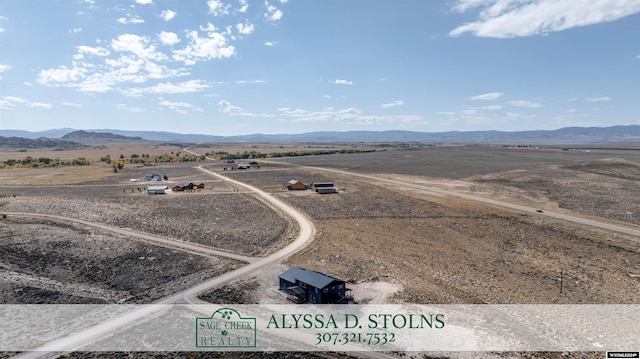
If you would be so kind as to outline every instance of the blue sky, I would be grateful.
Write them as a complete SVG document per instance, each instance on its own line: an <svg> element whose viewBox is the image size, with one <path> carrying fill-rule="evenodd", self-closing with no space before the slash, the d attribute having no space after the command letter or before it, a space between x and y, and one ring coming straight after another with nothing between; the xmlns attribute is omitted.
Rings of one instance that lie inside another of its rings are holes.
<svg viewBox="0 0 640 359"><path fill-rule="evenodd" d="M37 0L0 2L0 129L42 130L65 127L84 129L108 128L230 135L257 133L296 133L316 131L385 130L440 131L554 129L571 126L603 126L640 124L640 0L463 0L437 1L415 0Z"/></svg>

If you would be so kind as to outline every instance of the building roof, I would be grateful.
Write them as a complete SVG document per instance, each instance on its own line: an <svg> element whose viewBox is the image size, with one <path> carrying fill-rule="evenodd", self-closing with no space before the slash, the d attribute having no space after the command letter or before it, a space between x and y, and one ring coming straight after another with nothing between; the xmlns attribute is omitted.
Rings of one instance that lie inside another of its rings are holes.
<svg viewBox="0 0 640 359"><path fill-rule="evenodd" d="M166 186L148 186L148 191L161 190L167 189L166 188Z"/></svg>
<svg viewBox="0 0 640 359"><path fill-rule="evenodd" d="M286 289L296 294L300 295L305 293L303 289L298 286L293 286L286 288Z"/></svg>
<svg viewBox="0 0 640 359"><path fill-rule="evenodd" d="M334 187L318 187L317 190L318 193L336 193L338 192L336 188Z"/></svg>
<svg viewBox="0 0 640 359"><path fill-rule="evenodd" d="M313 185L317 187L320 186L330 187L334 186L334 183L332 182L314 182Z"/></svg>
<svg viewBox="0 0 640 359"><path fill-rule="evenodd" d="M305 283L314 287L322 289L334 281L344 282L337 278L332 277L322 273L297 267L292 267L280 275L279 278L283 279L291 283L295 283L297 280L301 282Z"/></svg>
<svg viewBox="0 0 640 359"><path fill-rule="evenodd" d="M300 182L300 181L292 179L293 180L288 181L287 184L292 185Z"/></svg>

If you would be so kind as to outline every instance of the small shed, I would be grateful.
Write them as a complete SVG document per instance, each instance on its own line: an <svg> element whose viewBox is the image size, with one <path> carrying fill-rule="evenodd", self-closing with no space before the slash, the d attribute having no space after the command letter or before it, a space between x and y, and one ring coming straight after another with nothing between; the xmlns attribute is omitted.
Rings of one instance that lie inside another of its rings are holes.
<svg viewBox="0 0 640 359"><path fill-rule="evenodd" d="M343 280L318 272L297 267L293 267L279 275L279 289L287 293L288 299L296 303L329 304L346 304L353 301L350 289L346 288L346 284Z"/></svg>
<svg viewBox="0 0 640 359"><path fill-rule="evenodd" d="M291 180L284 184L284 187L288 190L305 190L306 188L306 186L301 182L294 179Z"/></svg>
<svg viewBox="0 0 640 359"><path fill-rule="evenodd" d="M161 181L162 179L162 177L158 174L152 173L154 174L146 174L144 178L144 181Z"/></svg>
<svg viewBox="0 0 640 359"><path fill-rule="evenodd" d="M321 188L316 188L316 192L320 194L327 194L338 193L337 189L334 187L319 187Z"/></svg>
<svg viewBox="0 0 640 359"><path fill-rule="evenodd" d="M149 195L160 194L165 194L166 186L150 186L146 188Z"/></svg>
<svg viewBox="0 0 640 359"><path fill-rule="evenodd" d="M318 192L318 189L321 188L328 188L332 187L335 188L335 186L333 182L315 182L311 184L311 189L314 191Z"/></svg>

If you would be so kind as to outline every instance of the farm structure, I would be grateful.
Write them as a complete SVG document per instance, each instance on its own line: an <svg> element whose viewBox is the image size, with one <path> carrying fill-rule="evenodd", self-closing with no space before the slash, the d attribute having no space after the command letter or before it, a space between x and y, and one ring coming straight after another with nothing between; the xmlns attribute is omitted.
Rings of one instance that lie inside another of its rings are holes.
<svg viewBox="0 0 640 359"><path fill-rule="evenodd" d="M163 194L167 193L165 191L167 187L165 186L149 186L147 189L147 191L149 195L159 194Z"/></svg>
<svg viewBox="0 0 640 359"><path fill-rule="evenodd" d="M144 178L144 181L161 181L162 179L162 178L159 174L155 174L155 173L153 174L146 174Z"/></svg>
<svg viewBox="0 0 640 359"><path fill-rule="evenodd" d="M294 179L293 179L284 184L284 188L285 188L288 190L304 190L308 188L301 182Z"/></svg>
<svg viewBox="0 0 640 359"><path fill-rule="evenodd" d="M202 189L206 188L204 183L200 183L197 185L191 182L189 183L179 183L176 185L172 187L172 191L176 192L188 190L190 191L196 189Z"/></svg>
<svg viewBox="0 0 640 359"><path fill-rule="evenodd" d="M315 182L311 184L311 189L316 192L322 194L337 193L337 189L335 187L333 182Z"/></svg>
<svg viewBox="0 0 640 359"><path fill-rule="evenodd" d="M288 299L296 303L327 304L347 304L354 301L350 289L346 288L346 284L343 280L318 272L297 267L292 267L279 276L279 289L287 293Z"/></svg>

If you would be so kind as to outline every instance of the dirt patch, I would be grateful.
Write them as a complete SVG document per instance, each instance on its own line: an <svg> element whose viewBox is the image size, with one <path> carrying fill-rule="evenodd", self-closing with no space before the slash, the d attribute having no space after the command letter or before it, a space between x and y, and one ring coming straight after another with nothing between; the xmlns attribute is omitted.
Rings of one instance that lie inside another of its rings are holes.
<svg viewBox="0 0 640 359"><path fill-rule="evenodd" d="M391 277L376 277L364 280L348 284L348 288L352 290L352 295L356 298L357 304L383 304L388 303L390 298L403 289L403 284Z"/></svg>

